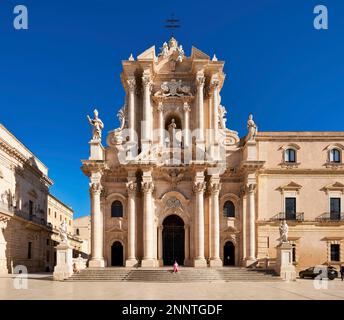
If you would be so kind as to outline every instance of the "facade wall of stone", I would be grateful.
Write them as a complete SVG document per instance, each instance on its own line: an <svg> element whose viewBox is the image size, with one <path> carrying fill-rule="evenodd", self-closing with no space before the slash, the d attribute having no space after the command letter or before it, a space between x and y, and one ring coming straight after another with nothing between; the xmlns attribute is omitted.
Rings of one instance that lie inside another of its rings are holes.
<svg viewBox="0 0 344 320"><path fill-rule="evenodd" d="M226 125L226 110L221 101L221 90L224 84L224 61L218 61L216 57L211 58L194 47L190 56L186 56L176 40L172 38L157 56L153 46L135 58L123 61L122 84L126 94L124 107L119 111L120 127L110 132L107 137L107 148L103 148L98 132L94 131L90 143L91 151L89 160L83 160L82 170L90 179L92 242L91 264L98 267L111 264L111 247L116 240L123 244L123 264L130 266L139 265L152 267L162 265L162 234L164 218L174 214L183 219L185 230L185 251L188 255L185 264L197 267L221 266L224 261L224 247L229 241L235 246L235 266L262 265L268 257L272 266L276 255L276 246L280 243L279 224L285 214L285 197L295 197L297 220L288 221L290 242L294 245L295 264L300 268L316 264L331 263L330 244L341 244L341 262L344 254L343 219L331 221L322 219L330 212L330 197L337 197L343 202L344 182L343 158L344 142L344 132L259 132L251 114L247 122L247 135L241 138ZM116 200L121 201L124 212L123 217L111 218L111 203ZM235 217L224 217L223 210L226 201L231 201L235 207ZM285 151L291 148L296 152L296 161L287 163L285 159ZM333 148L339 150L342 160L338 163L331 162L330 153ZM91 123L102 123L97 114ZM174 135L183 137L175 142L170 139ZM169 203L178 207L168 207Z"/></svg>

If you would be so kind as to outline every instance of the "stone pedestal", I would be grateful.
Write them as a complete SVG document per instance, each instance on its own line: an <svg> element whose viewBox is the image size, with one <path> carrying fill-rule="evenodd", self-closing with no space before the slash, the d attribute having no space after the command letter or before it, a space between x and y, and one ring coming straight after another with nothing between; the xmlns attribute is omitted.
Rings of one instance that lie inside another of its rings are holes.
<svg viewBox="0 0 344 320"><path fill-rule="evenodd" d="M88 263L90 268L103 268L105 267L105 263L104 259L92 259L91 261L90 259Z"/></svg>
<svg viewBox="0 0 344 320"><path fill-rule="evenodd" d="M194 258L193 265L194 267L198 268L207 267L207 262L205 258L196 258L195 260Z"/></svg>
<svg viewBox="0 0 344 320"><path fill-rule="evenodd" d="M104 148L102 145L100 140L92 140L89 142L90 146L90 160L104 160Z"/></svg>
<svg viewBox="0 0 344 320"><path fill-rule="evenodd" d="M210 264L209 262L210 267L222 267L223 265L222 260L220 259L210 259Z"/></svg>
<svg viewBox="0 0 344 320"><path fill-rule="evenodd" d="M289 281L291 280L295 281L296 279L296 274L295 267L292 262L292 246L289 242L285 242L277 246L277 253L276 266L275 270L278 275L284 280Z"/></svg>
<svg viewBox="0 0 344 320"><path fill-rule="evenodd" d="M59 244L56 248L57 252L57 263L54 269L53 278L54 280L58 280L58 281L66 279L70 277L73 273L73 265L72 248L67 244L61 243L63 244Z"/></svg>

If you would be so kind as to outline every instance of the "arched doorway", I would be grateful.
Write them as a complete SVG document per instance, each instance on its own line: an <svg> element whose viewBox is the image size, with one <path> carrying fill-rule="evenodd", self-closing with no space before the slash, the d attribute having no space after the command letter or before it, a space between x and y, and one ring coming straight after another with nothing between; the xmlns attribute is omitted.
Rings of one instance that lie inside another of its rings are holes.
<svg viewBox="0 0 344 320"><path fill-rule="evenodd" d="M235 247L232 241L227 241L224 246L224 265L227 266L234 266L235 264Z"/></svg>
<svg viewBox="0 0 344 320"><path fill-rule="evenodd" d="M120 241L116 241L112 244L111 251L111 266L123 266L123 246Z"/></svg>
<svg viewBox="0 0 344 320"><path fill-rule="evenodd" d="M180 265L184 264L185 251L184 240L184 222L179 216L174 215L167 216L163 222L163 265L173 265L175 260Z"/></svg>

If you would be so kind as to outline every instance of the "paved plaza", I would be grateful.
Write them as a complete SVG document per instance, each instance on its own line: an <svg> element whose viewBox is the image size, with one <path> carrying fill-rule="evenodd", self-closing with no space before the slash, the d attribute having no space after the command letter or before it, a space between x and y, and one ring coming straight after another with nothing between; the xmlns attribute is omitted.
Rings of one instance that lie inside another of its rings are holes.
<svg viewBox="0 0 344 320"><path fill-rule="evenodd" d="M227 300L235 299L242 300L258 299L267 300L273 299L278 300L284 299L293 300L315 300L319 299L332 300L344 300L344 283L338 279L327 282L327 288L315 289L313 280L303 280L299 279L294 282L221 282L167 283L145 283L123 282L65 282L51 281L51 276L46 274L35 275L30 275L27 284L27 289L14 289L15 281L10 276L0 277L0 299L18 300L27 299L68 299L82 300L86 299L109 300L134 300L139 299L156 300L160 299L167 300L172 300L176 299L181 300L210 300L214 299Z"/></svg>

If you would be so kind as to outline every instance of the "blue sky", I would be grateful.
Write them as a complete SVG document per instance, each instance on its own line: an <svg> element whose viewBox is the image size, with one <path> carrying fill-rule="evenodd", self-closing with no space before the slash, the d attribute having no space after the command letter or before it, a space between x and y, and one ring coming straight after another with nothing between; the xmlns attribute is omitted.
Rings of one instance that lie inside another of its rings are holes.
<svg viewBox="0 0 344 320"><path fill-rule="evenodd" d="M211 56L216 53L218 59L225 60L226 81L222 93L222 104L228 108L227 126L245 135L248 114L252 112L260 131L342 131L344 114L344 1L283 0L219 0L215 2L203 1L151 1L147 2L102 0L17 1L1 0L0 5L0 121L39 157L49 167L49 174L55 183L51 190L60 199L74 208L76 216L89 214L88 181L80 170L81 160L88 157L88 142L92 133L85 116L97 106L105 126L105 132L117 127L116 112L123 104L124 93L120 84L121 60L129 58L131 51L135 57L153 44L158 48L169 38L169 32L163 28L164 21L173 11L181 20L182 28L176 32L176 37L189 55L192 44ZM16 31L13 27L13 7L19 4L25 4L29 11L29 31ZM329 30L315 30L313 26L313 8L319 4L327 5L329 13Z"/></svg>

